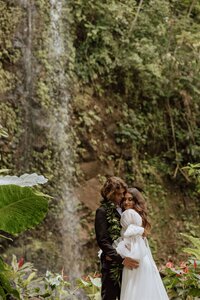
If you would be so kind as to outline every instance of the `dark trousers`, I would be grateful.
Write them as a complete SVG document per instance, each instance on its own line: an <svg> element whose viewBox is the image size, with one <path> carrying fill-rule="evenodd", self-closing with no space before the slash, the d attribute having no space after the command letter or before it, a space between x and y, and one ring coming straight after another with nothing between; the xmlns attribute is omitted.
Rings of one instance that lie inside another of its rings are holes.
<svg viewBox="0 0 200 300"><path fill-rule="evenodd" d="M102 300L115 300L120 299L120 285L114 281L111 277L109 264L106 264L106 267L104 267L104 263L101 270L102 276L102 283L101 294Z"/></svg>

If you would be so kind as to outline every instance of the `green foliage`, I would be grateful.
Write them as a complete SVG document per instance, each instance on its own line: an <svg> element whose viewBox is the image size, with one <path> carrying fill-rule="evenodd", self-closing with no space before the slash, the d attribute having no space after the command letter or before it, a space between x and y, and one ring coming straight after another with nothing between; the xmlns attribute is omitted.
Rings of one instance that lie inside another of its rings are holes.
<svg viewBox="0 0 200 300"><path fill-rule="evenodd" d="M120 236L121 230L121 225L119 224L119 220L116 216L116 208L113 202L103 199L101 202L101 204L104 208L106 211L106 218L109 225L109 230L108 228L109 235L112 240L113 241L117 240ZM121 274L123 266L121 264L114 262L112 262L111 273L112 274L111 276L115 282L120 282L121 278Z"/></svg>
<svg viewBox="0 0 200 300"><path fill-rule="evenodd" d="M176 299L191 300L199 299L200 295L200 274L199 276L200 268L200 245L199 238L195 238L191 236L184 234L181 235L185 237L193 244L194 248L186 248L183 250L192 256L189 258L188 262L183 262L178 266L174 266L172 262L167 263L164 272L165 276L164 281L165 284L171 299L176 300Z"/></svg>
<svg viewBox="0 0 200 300"><path fill-rule="evenodd" d="M133 144L139 149L137 150L141 150L147 142L148 134L146 126L145 117L141 115L143 114L137 116L133 109L128 112L127 121L126 118L118 124L118 131L115 132L115 136L116 140L117 143L126 145L134 143ZM132 122L129 121L131 120Z"/></svg>
<svg viewBox="0 0 200 300"><path fill-rule="evenodd" d="M30 186L40 183L44 183L48 180L43 177L36 174L25 174L20 177L14 176L6 176L0 178L0 230L10 234L20 233L25 230L33 227L42 221L47 212L48 206L47 195L42 194L42 193L32 189ZM27 269L30 265L26 265L22 269L20 263L18 264L15 257L13 257L12 268L4 262L0 256L0 295L3 300L10 296L14 297L16 299L28 299L29 295L25 298L21 294L22 289L24 294L29 284L35 276L35 272L31 273L27 276ZM29 187L20 187L24 185ZM21 286L21 291L18 287ZM17 271L21 268L21 270Z"/></svg>
<svg viewBox="0 0 200 300"><path fill-rule="evenodd" d="M8 133L7 132L1 125L0 123L0 137L3 137L7 138L8 137Z"/></svg>
<svg viewBox="0 0 200 300"><path fill-rule="evenodd" d="M199 261L197 262L192 260L184 264L182 263L180 267L176 267L168 268L168 266L165 270L165 275L164 282L168 291L168 293L170 297L170 299L176 300L180 299L185 300L192 300L199 299L200 295L200 280L198 272L199 272L199 266L200 262ZM194 263L195 265L198 263L198 267L194 267Z"/></svg>
<svg viewBox="0 0 200 300"><path fill-rule="evenodd" d="M34 267L32 263L24 262L22 258L18 261L15 255L13 255L11 265L9 265L0 260L0 294L3 300L9 295L14 297L14 299L27 300L31 298L35 298L51 300L76 300L80 298L77 295L83 290L90 300L100 300L101 279L99 278L99 274L94 274L86 276L83 278L78 279L75 285L70 284L70 282L66 280L64 274L53 273L48 270L44 276L39 276L37 271ZM3 288L1 292L1 290L3 284Z"/></svg>
<svg viewBox="0 0 200 300"><path fill-rule="evenodd" d="M2 101L0 104L0 124L2 125L1 132L3 129L3 137L1 134L0 140L1 138L0 157L0 164L1 168L5 168L12 169L14 172L14 165L13 167L14 161L13 154L16 148L18 148L20 144L20 136L22 132L22 125L21 120L19 117L20 114L18 109L14 108L10 103Z"/></svg>
<svg viewBox="0 0 200 300"><path fill-rule="evenodd" d="M189 178L191 178L191 181L192 179L195 185L194 192L194 193L197 197L200 193L200 163L194 164L189 163L188 166L182 168L184 171L185 169L188 174Z"/></svg>
<svg viewBox="0 0 200 300"><path fill-rule="evenodd" d="M184 248L184 252L185 252L193 256L198 260L200 261L200 239L198 238L193 237L186 234L182 234L182 236L186 237L192 244L195 247L193 248Z"/></svg>
<svg viewBox="0 0 200 300"><path fill-rule="evenodd" d="M26 262L24 264L21 258L18 262L15 255L13 255L11 266L4 263L4 267L3 272L0 273L0 280L2 273L5 280L2 282L3 288L7 293L7 295L11 295L15 297L14 299L28 300L28 299L36 297L40 297L40 299L57 300L76 300L77 298L75 295L75 288L72 288L69 282L65 280L61 274L55 274L48 271L46 272L45 276L38 276L37 271L34 267L32 263Z"/></svg>
<svg viewBox="0 0 200 300"><path fill-rule="evenodd" d="M84 278L81 278L77 280L78 287L82 289L86 292L87 295L90 300L99 300L101 299L101 295L100 291L101 287L101 279L98 274L94 274L93 276L89 275Z"/></svg>
<svg viewBox="0 0 200 300"><path fill-rule="evenodd" d="M47 212L48 206L48 202L45 195L41 193L37 192L32 189L28 187L21 187L13 185L5 185L0 187L0 230L13 234L19 233L23 231L28 228L32 227L39 223L43 219Z"/></svg>
<svg viewBox="0 0 200 300"><path fill-rule="evenodd" d="M0 298L1 299L7 299L8 294L9 295L11 295L15 298L13 299L20 299L20 296L17 290L12 287L10 280L10 267L6 264L3 261L1 257L0 258L0 296L3 298Z"/></svg>
<svg viewBox="0 0 200 300"><path fill-rule="evenodd" d="M200 5L198 1L145 1L141 2L128 0L120 1L93 1L78 0L69 2L74 19L74 29L76 53L75 70L83 85L91 85L97 94L102 95L110 94L113 99L119 98L113 105L122 105L123 115L116 132L116 143L132 145L141 153L147 152L150 157L159 156L166 165L170 165L170 177L178 177L182 183L185 179L180 168L189 162L193 163L199 159L200 147L199 122L200 118L199 109L200 104L199 100L200 88L199 74L200 70L199 58L200 44L200 24L198 14L200 10Z"/></svg>
<svg viewBox="0 0 200 300"><path fill-rule="evenodd" d="M3 284L3 290L6 295L12 295L16 299L27 300L33 297L39 297L40 299L55 300L78 300L77 291L84 290L90 300L100 300L100 296L101 280L98 274L89 275L84 278L77 279L77 283L76 286L72 286L65 278L63 274L56 274L49 271L46 272L45 276L38 276L37 270L34 267L32 263L26 262L24 263L23 258L18 261L15 255L13 255L11 265L9 265L0 260L0 296L2 296L3 300L8 298L5 298L3 292L1 294L1 287Z"/></svg>
<svg viewBox="0 0 200 300"><path fill-rule="evenodd" d="M37 97L42 100L40 101L41 105L41 106L45 107L47 110L49 106L50 108L51 98L49 95L49 88L48 86L44 81L40 80L38 81L37 90Z"/></svg>
<svg viewBox="0 0 200 300"><path fill-rule="evenodd" d="M20 56L20 52L17 48L13 46L13 38L16 31L16 28L19 22L22 15L20 8L13 4L5 1L0 1L0 38L1 42L0 49L0 93L5 92L11 89L14 85L15 79L15 75L7 69L9 65L14 63L18 60Z"/></svg>
<svg viewBox="0 0 200 300"><path fill-rule="evenodd" d="M120 237L121 230L121 226L119 222L119 220L116 216L116 208L113 202L109 201L107 201L103 199L101 202L101 204L104 208L106 211L106 218L109 225L109 235L113 241L116 240Z"/></svg>
<svg viewBox="0 0 200 300"><path fill-rule="evenodd" d="M96 122L100 123L101 119L96 113L94 110L88 110L90 111L82 112L79 114L79 118L77 124L78 126L88 128L86 129L90 132L92 131L94 126Z"/></svg>

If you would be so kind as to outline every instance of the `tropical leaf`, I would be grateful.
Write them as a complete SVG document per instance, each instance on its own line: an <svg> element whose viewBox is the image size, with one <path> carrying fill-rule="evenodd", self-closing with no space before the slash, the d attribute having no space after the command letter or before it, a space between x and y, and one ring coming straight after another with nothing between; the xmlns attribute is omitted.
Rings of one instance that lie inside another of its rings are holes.
<svg viewBox="0 0 200 300"><path fill-rule="evenodd" d="M47 212L48 208L48 203L47 198L48 196L41 193L35 192L32 188L28 187L21 187L14 185L2 185L0 188L0 230L12 234L16 234L33 227L43 220Z"/></svg>
<svg viewBox="0 0 200 300"><path fill-rule="evenodd" d="M199 249L185 248L182 250L186 253L191 254L191 255L196 257L196 259L200 260L200 250Z"/></svg>
<svg viewBox="0 0 200 300"><path fill-rule="evenodd" d="M81 280L79 280L81 284L85 287L91 286L90 285L90 283L86 281L81 278L79 279Z"/></svg>
<svg viewBox="0 0 200 300"><path fill-rule="evenodd" d="M3 261L1 257L0 258L0 299L8 299L7 295L11 295L14 297L11 299L20 299L20 297L18 291L12 287L12 286L9 279L10 276L9 271L9 266L5 263Z"/></svg>
<svg viewBox="0 0 200 300"><path fill-rule="evenodd" d="M183 251L194 256L199 260L200 260L200 239L195 237L190 236L186 234L181 233L181 235L185 237L191 242L192 242L192 243L195 248L184 248Z"/></svg>
<svg viewBox="0 0 200 300"><path fill-rule="evenodd" d="M185 237L192 242L192 243L196 248L200 249L200 239L196 237L194 237L184 233L185 234L181 233L181 235Z"/></svg>
<svg viewBox="0 0 200 300"><path fill-rule="evenodd" d="M101 278L93 278L90 276L89 275L90 280L94 286L98 287L96 288L101 288Z"/></svg>
<svg viewBox="0 0 200 300"><path fill-rule="evenodd" d="M19 177L17 176L12 176L8 175L4 176L0 176L0 185L7 185L11 184L20 186L24 187L25 186L33 186L39 184L43 184L47 182L49 180L42 175L38 175L35 173L31 174L24 174Z"/></svg>
<svg viewBox="0 0 200 300"><path fill-rule="evenodd" d="M4 300L5 299L6 300L6 294L2 286L0 284L0 298L1 296L0 300Z"/></svg>

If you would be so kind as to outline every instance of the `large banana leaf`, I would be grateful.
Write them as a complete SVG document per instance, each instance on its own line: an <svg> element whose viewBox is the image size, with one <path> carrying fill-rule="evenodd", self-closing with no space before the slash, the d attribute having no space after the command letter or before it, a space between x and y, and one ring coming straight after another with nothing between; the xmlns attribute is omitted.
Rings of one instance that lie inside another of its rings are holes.
<svg viewBox="0 0 200 300"><path fill-rule="evenodd" d="M29 187L22 187L14 185L0 185L0 230L12 234L16 234L33 227L42 221L46 214L48 209L48 203L47 196L41 193L35 191Z"/></svg>

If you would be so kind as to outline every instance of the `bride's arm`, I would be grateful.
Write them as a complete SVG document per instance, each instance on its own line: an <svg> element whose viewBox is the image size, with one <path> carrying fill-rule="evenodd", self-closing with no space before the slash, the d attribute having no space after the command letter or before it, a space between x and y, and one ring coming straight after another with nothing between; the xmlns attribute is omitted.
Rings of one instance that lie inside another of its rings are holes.
<svg viewBox="0 0 200 300"><path fill-rule="evenodd" d="M144 228L142 226L138 226L133 224L130 224L127 228L125 232L124 233L124 237L128 237L140 235L141 237L144 233Z"/></svg>
<svg viewBox="0 0 200 300"><path fill-rule="evenodd" d="M122 235L123 237L123 241L122 243L118 245L117 250L118 253L123 256L123 254L137 260L140 260L146 253L146 247L144 243L143 237L145 230L142 226L137 225L137 224L141 224L141 218L138 214L138 213L133 210L128 210L123 213L122 216L121 222L124 227L124 231Z"/></svg>

